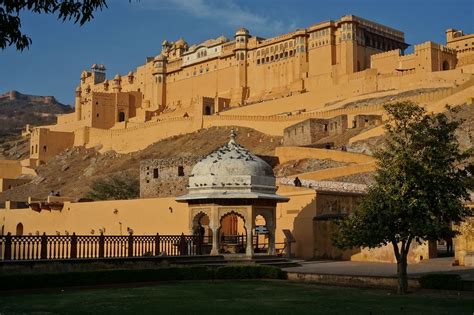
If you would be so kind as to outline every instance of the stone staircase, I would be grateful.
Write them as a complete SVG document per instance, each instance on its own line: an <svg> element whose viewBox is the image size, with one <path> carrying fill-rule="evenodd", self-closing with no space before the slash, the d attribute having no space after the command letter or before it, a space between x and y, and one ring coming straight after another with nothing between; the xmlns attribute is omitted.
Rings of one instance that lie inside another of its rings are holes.
<svg viewBox="0 0 474 315"><path fill-rule="evenodd" d="M294 267L301 266L298 262L290 259L278 256L259 255L249 258L244 255L238 255L232 254L234 255L202 256L182 256L178 259L169 259L169 262L173 264L186 265L198 265L216 267L234 265L263 265L279 267L279 268Z"/></svg>

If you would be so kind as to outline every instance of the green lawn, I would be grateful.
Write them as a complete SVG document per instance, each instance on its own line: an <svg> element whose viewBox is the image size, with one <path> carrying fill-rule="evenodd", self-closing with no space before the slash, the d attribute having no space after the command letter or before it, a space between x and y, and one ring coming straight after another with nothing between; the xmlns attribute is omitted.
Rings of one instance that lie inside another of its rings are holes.
<svg viewBox="0 0 474 315"><path fill-rule="evenodd" d="M381 290L337 287L282 281L253 281L168 282L148 286L138 287L95 289L69 289L30 293L2 293L0 300L0 314L34 313L39 314L82 314L89 313L112 314L220 314L224 315L235 314L372 314L474 314L474 295L469 293L464 294L436 292L419 292L404 296L397 296L389 291Z"/></svg>

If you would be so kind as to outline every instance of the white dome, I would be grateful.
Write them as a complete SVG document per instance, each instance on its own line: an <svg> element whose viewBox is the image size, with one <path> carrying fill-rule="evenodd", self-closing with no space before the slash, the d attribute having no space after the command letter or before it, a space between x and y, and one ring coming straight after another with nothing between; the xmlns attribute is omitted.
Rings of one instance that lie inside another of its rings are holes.
<svg viewBox="0 0 474 315"><path fill-rule="evenodd" d="M195 165L189 178L189 193L184 196L178 197L177 200L181 200L222 198L265 199L286 199L275 194L276 191L275 178L273 171L270 165L260 158L252 154L248 150L236 143L235 138L235 134L232 130L231 139L226 145L219 148L204 158Z"/></svg>
<svg viewBox="0 0 474 315"><path fill-rule="evenodd" d="M231 139L228 144L221 147L204 158L195 165L191 173L191 176L206 176L210 174L221 177L222 176L274 176L272 168L265 161L249 152L248 150L236 143L234 139Z"/></svg>

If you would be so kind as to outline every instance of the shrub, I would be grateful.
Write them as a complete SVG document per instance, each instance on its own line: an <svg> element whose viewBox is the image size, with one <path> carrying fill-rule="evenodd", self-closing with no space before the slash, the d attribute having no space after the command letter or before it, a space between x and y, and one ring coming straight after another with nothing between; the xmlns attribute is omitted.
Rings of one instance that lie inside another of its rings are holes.
<svg viewBox="0 0 474 315"><path fill-rule="evenodd" d="M286 273L279 268L267 266L227 266L214 269L202 266L181 266L177 267L171 267L151 269L128 269L102 270L58 273L34 273L10 275L0 275L0 281L1 285L0 290L25 289L53 287L82 286L87 286L144 282L186 280L238 279L286 279Z"/></svg>
<svg viewBox="0 0 474 315"><path fill-rule="evenodd" d="M84 198L95 200L119 200L134 199L139 197L139 179L131 174L124 173L122 174L118 174L103 178L98 179L93 182L90 190Z"/></svg>

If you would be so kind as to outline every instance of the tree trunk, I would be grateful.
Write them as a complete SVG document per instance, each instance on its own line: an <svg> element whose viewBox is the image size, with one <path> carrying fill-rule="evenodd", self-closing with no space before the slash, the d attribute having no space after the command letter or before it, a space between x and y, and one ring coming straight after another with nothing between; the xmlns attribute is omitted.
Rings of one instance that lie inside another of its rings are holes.
<svg viewBox="0 0 474 315"><path fill-rule="evenodd" d="M407 266L407 255L403 253L402 253L397 261L397 266L398 284L397 293L400 294L406 294L408 290Z"/></svg>

